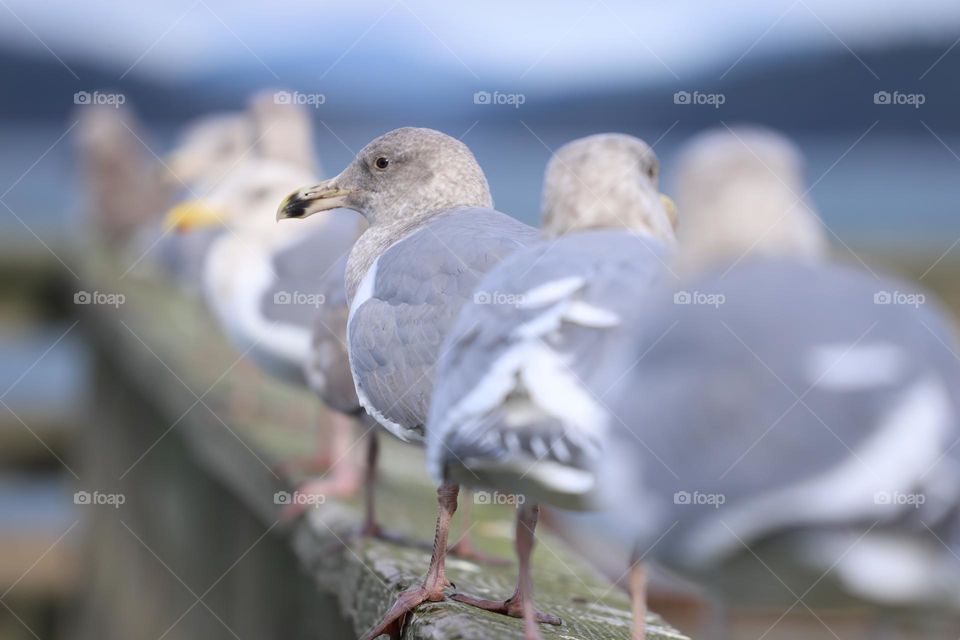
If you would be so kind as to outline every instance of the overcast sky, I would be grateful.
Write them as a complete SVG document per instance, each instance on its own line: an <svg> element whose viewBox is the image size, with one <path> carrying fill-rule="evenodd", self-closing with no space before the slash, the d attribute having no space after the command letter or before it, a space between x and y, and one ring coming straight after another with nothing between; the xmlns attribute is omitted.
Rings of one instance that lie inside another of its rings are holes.
<svg viewBox="0 0 960 640"><path fill-rule="evenodd" d="M0 42L70 59L91 58L140 76L190 76L229 66L265 69L315 61L318 77L341 57L354 56L386 64L409 61L450 68L452 72L519 82L556 84L611 80L625 75L670 78L709 64L714 60L763 55L779 46L849 46L853 51L892 40L925 37L942 41L945 51L960 35L960 2L949 0L880 1L874 0L659 0L655 2L631 0L486 0L479 2L392 0L365 2L314 0L233 1L229 0L92 0L0 0Z"/></svg>

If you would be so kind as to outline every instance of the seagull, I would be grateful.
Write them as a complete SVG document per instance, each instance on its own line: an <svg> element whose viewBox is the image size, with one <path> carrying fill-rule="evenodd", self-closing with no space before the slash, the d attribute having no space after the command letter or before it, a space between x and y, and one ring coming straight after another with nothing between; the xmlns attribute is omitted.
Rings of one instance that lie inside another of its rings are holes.
<svg viewBox="0 0 960 640"><path fill-rule="evenodd" d="M684 216L684 224L679 228L678 241L684 249L677 258L679 274L693 274L725 261L731 264L744 257L743 238L752 237L748 254L752 258L790 256L796 260L811 263L823 262L829 256L830 246L817 211L807 196L808 188L805 183L805 161L802 153L792 142L781 135L759 126L742 126L735 129L708 130L693 138L685 147L678 162L676 183L683 186L677 192L677 203Z"/></svg>
<svg viewBox="0 0 960 640"><path fill-rule="evenodd" d="M362 429L367 442L363 477L364 497L364 517L358 533L362 537L372 537L398 543L406 542L403 538L382 528L375 517L375 494L380 446L376 421L366 413L357 396L349 361L346 331L349 308L344 281L348 253L344 253L318 283L318 290L325 300L314 317L309 352L304 361L304 376L310 388L332 412L333 432L339 435L348 434L355 429ZM333 479L334 486L324 477L306 482L298 488L298 492L308 495L344 494L352 487L353 475L339 475ZM296 517L309 506L303 503L290 505L284 515L288 519ZM349 443L343 443L331 449L342 451L349 447ZM358 224L358 235L363 232Z"/></svg>
<svg viewBox="0 0 960 640"><path fill-rule="evenodd" d="M278 100L275 92L259 92L251 97L245 111L217 113L198 118L187 125L179 136L174 148L163 161L165 179L172 184L186 189L199 196L212 189L229 175L238 164L252 156L273 159L319 174L321 169L312 148L312 128L309 116L304 107L285 100Z"/></svg>
<svg viewBox="0 0 960 640"><path fill-rule="evenodd" d="M299 168L316 176L320 170L312 146L312 127L305 107L277 100L273 92L260 92L251 98L245 110L207 115L190 122L178 137L172 151L161 160L160 182L184 194L183 198L190 201L205 201L220 185L245 164L252 161L269 160L273 163ZM170 235L170 228L158 220L144 231L139 239L139 255L148 257L157 263L162 273L170 275L185 291L195 292L196 283L201 280L207 252L215 239L225 228L219 224L207 224L189 234Z"/></svg>
<svg viewBox="0 0 960 640"><path fill-rule="evenodd" d="M570 142L557 150L547 166L542 198L542 240L509 256L481 280L449 335L438 367L428 427L428 465L436 481L491 487L519 494L515 537L520 569L516 590L507 601L474 600L462 595L454 599L525 619L525 638L540 638L536 622L560 623L559 618L534 612L530 562L540 502L575 508L586 506L596 484L592 468L604 438L602 401L592 395L585 381L601 368L607 350L633 333L633 326L624 322L625 314L662 280L674 242L672 202L658 192L659 162L651 147L639 139L624 134L599 134Z"/></svg>
<svg viewBox="0 0 960 640"><path fill-rule="evenodd" d="M326 299L315 316L309 355L305 362L305 376L311 389L331 410L335 436L347 435L353 427L362 429L367 442L363 477L364 497L364 517L358 533L359 537L370 537L405 545L422 546L420 541L411 541L396 533L382 528L375 514L375 499L380 451L378 424L361 406L351 372L346 341L346 330L349 311L344 284L347 258L345 253L321 280L318 289ZM341 473L334 478L332 489L326 477L306 482L297 489L304 495L344 495L351 486L352 474ZM458 557L496 565L500 559L489 558L473 547L469 526L464 524L465 532L447 552ZM308 507L305 503L289 505L285 513L287 519L297 516ZM341 444L330 448L341 451L350 446ZM470 515L466 511L462 520L468 520Z"/></svg>
<svg viewBox="0 0 960 640"><path fill-rule="evenodd" d="M215 189L217 185L251 147L255 136L253 126L244 112L207 115L189 122L177 138L174 148L166 158L159 160L159 165L154 172L155 181L174 194L188 194L172 200L197 199ZM175 235L160 215L171 206L169 200L152 212L152 216L135 238L134 248L137 258L135 274L151 270L160 276L173 280L181 291L194 295L199 294L198 284L202 279L204 259L211 245L224 228L220 225L207 225L188 234Z"/></svg>
<svg viewBox="0 0 960 640"><path fill-rule="evenodd" d="M645 307L635 335L612 350L594 391L606 399L607 440L596 465L603 511L584 515L609 553L631 558L636 612L635 638L643 637L644 560L652 560L710 589L729 604L852 604L880 609L960 609L960 463L957 391L960 373L950 321L931 296L912 284L820 259L827 241L810 239L818 224L795 188L801 178L783 174L798 167L784 161L799 155L788 141L769 130L732 130L709 133L690 146L678 184L678 201L703 205L684 214L684 230L705 239L714 229L720 243L681 245L678 252L693 251L700 255L678 258L678 264L694 265L678 286L667 288ZM690 179L698 167L739 167L731 181L722 172Z"/></svg>
<svg viewBox="0 0 960 640"><path fill-rule="evenodd" d="M347 323L349 358L359 403L381 426L404 442L423 444L435 369L444 338L481 277L509 254L537 240L537 231L492 208L492 200L485 176L466 144L437 131L420 128L403 128L391 131L368 144L339 176L293 193L278 208L277 219L305 218L321 211L344 207L360 212L370 225L353 247L346 265L346 292L350 307ZM431 564L422 585L403 592L381 622L363 637L368 640L383 634L398 635L408 613L424 602L445 600L444 589L451 585L444 574L449 525L457 507L458 485L446 482L438 488L438 516Z"/></svg>
<svg viewBox="0 0 960 640"><path fill-rule="evenodd" d="M292 386L309 387L309 380L305 372L315 317L324 310L331 281L336 282L338 260L345 256L358 234L357 215L344 210L308 223L308 232L274 224L275 203L293 188L316 178L311 171L271 158L252 157L242 161L207 197L182 203L170 211L167 223L182 232L214 226L225 228L215 238L203 259L203 294L211 310L237 349L270 375ZM324 487L324 493L342 496L352 495L356 489L356 475L348 455L351 424L335 418L331 423L332 435L321 431L322 450L333 448L333 480Z"/></svg>
<svg viewBox="0 0 960 640"><path fill-rule="evenodd" d="M187 123L176 137L173 148L163 159L164 170L162 174L164 181L176 187L201 191L208 190L225 177L241 158L256 146L255 141L260 133L247 110L209 114L195 119Z"/></svg>
<svg viewBox="0 0 960 640"><path fill-rule="evenodd" d="M182 203L170 211L167 224L181 232L212 225L222 225L225 229L214 242L204 262L204 292L211 309L237 347L273 376L292 384L306 386L304 359L309 351L312 321L325 300L317 285L324 274L333 268L356 236L356 221L352 213L344 211L310 222L308 233L275 224L272 213L275 202L296 185L313 176L309 171L268 159L254 159L239 166L212 192L203 199Z"/></svg>

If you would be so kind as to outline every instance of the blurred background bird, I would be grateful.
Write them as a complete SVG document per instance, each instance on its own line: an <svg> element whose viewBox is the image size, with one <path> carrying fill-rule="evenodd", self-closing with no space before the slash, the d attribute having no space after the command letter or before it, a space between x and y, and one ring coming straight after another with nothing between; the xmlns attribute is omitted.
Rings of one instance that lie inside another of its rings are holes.
<svg viewBox="0 0 960 640"><path fill-rule="evenodd" d="M158 158L156 170L161 182L177 192L183 201L196 201L207 198L216 191L223 193L221 186L239 172L252 173L253 163L268 161L272 164L299 169L314 176L320 168L311 142L313 127L308 115L301 107L277 102L273 91L259 92L248 100L247 110L208 115L188 124L178 136L173 150L164 158ZM174 234L175 227L161 215L156 215L149 226L141 232L136 250L134 268L145 269L153 268L172 275L185 290L198 292L207 252L216 238L227 227L212 220L203 225L191 224L191 234ZM240 206L257 204L240 202Z"/></svg>
<svg viewBox="0 0 960 640"><path fill-rule="evenodd" d="M168 202L172 194L170 189L157 179L156 162L140 142L140 136L145 135L132 107L97 106L82 108L77 111L77 146L81 172L88 191L86 207L91 213L97 237L108 246L122 246L130 242L136 233L156 219Z"/></svg>
<svg viewBox="0 0 960 640"><path fill-rule="evenodd" d="M638 337L622 359L611 358L598 392L610 401L607 422L614 430L600 465L607 511L584 517L634 553L634 563L649 557L710 588L723 600L755 606L800 599L812 606L842 606L846 597L880 610L957 611L958 566L952 561L958 499L955 444L960 436L955 390L960 368L952 354L952 328L934 299L919 307L878 303L877 293L888 288L908 292L911 286L859 268L833 264L810 251L809 232L816 221L794 225L794 242L781 232L768 235L771 245L753 254L762 220L774 228L783 217L782 185L797 184L769 167L798 167L790 143L770 131L713 131L691 145L687 172L717 165L704 161L712 152L727 160L740 154L730 185L711 169L712 198L701 192L699 202L734 206L736 193L771 194L747 199L738 216L754 221L722 230L725 241L708 247L709 256L696 256L702 272L687 276L637 312ZM725 222L731 216L699 209L690 215L690 233L707 233L692 227ZM704 188L704 180L678 184L678 192ZM925 496L917 503L897 501L894 496ZM681 245L680 251L704 251L704 245Z"/></svg>
<svg viewBox="0 0 960 640"><path fill-rule="evenodd" d="M357 234L357 215L343 210L310 221L301 229L276 224L275 205L298 186L317 178L311 170L310 127L300 107L274 103L264 95L253 102L259 133L253 148L248 148L235 159L227 174L204 196L177 205L168 213L166 225L181 234L200 228L223 227L204 256L202 280L206 300L228 336L234 341L241 355L254 361L266 372L290 384L307 386L306 369L310 354L311 330L330 290L327 279L341 277L336 265L348 252ZM343 498L354 494L360 483L352 453L351 423L334 419L331 431L319 430L317 449L308 459L316 471L331 465L331 478L321 487L314 484L312 490Z"/></svg>

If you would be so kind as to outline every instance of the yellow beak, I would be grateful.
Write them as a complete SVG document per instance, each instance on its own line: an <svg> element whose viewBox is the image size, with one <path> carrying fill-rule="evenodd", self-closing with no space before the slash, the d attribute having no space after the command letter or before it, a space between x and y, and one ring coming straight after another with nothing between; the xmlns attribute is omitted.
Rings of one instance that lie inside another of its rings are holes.
<svg viewBox="0 0 960 640"><path fill-rule="evenodd" d="M210 227L223 223L225 217L220 211L199 200L190 200L176 206L167 213L165 220L166 228L175 230L179 233L186 233L195 229Z"/></svg>
<svg viewBox="0 0 960 640"><path fill-rule="evenodd" d="M678 211L675 202L668 196L662 193L659 195L662 206L663 206L674 229L678 228Z"/></svg>

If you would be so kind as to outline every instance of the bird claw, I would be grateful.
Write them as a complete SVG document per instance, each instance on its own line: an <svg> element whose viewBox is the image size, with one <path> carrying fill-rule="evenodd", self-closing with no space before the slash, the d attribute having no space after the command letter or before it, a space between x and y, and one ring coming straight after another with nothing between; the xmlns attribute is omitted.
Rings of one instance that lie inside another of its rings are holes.
<svg viewBox="0 0 960 640"><path fill-rule="evenodd" d="M491 600L478 598L464 594L457 593L450 596L452 600L488 611L516 618L523 618L523 601L513 598L505 600ZM562 626L562 619L556 616L536 611L535 615L537 623Z"/></svg>
<svg viewBox="0 0 960 640"><path fill-rule="evenodd" d="M362 640L373 640L383 635L389 635L392 640L399 640L407 617L414 609L425 602L442 602L445 598L442 589L431 589L421 586L400 593L394 604L376 627L363 636Z"/></svg>

